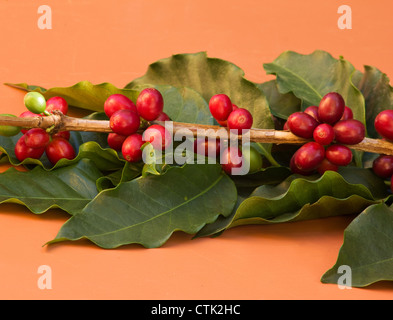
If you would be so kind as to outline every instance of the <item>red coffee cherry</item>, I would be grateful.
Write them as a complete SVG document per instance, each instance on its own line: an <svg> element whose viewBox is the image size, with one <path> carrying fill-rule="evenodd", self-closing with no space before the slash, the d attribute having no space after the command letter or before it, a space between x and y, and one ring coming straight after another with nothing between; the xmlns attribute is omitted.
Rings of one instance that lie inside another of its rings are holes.
<svg viewBox="0 0 393 320"><path fill-rule="evenodd" d="M139 95L136 102L136 106L139 114L142 118L148 121L152 121L157 119L163 111L164 103L163 98L161 94L157 89L153 88L147 88L142 90Z"/></svg>
<svg viewBox="0 0 393 320"><path fill-rule="evenodd" d="M170 117L164 112L160 112L162 113L154 120L159 121L170 121Z"/></svg>
<svg viewBox="0 0 393 320"><path fill-rule="evenodd" d="M320 166L317 169L318 173L322 174L321 175L327 171L335 171L337 172L339 168L340 167L336 165L331 163L326 157L322 162Z"/></svg>
<svg viewBox="0 0 393 320"><path fill-rule="evenodd" d="M25 141L25 137L23 136L18 139L18 140L15 146L14 151L16 158L21 162L26 159L29 158L36 159L40 159L43 154L45 150L45 147L39 148L33 148L26 146Z"/></svg>
<svg viewBox="0 0 393 320"><path fill-rule="evenodd" d="M310 171L314 170L318 168L322 162L325 156L325 150L323 146L316 142L308 142L299 148L295 153L294 159L294 163L296 167L303 171Z"/></svg>
<svg viewBox="0 0 393 320"><path fill-rule="evenodd" d="M385 139L393 141L393 110L385 110L381 112L380 112L375 119L374 124L376 131Z"/></svg>
<svg viewBox="0 0 393 320"><path fill-rule="evenodd" d="M353 113L351 109L347 106L346 105L344 111L343 115L340 120L344 120L353 119Z"/></svg>
<svg viewBox="0 0 393 320"><path fill-rule="evenodd" d="M110 118L110 127L112 130L114 132L121 135L126 136L130 135L134 133L139 129L140 123L140 118L138 114L130 110L124 109L115 112Z"/></svg>
<svg viewBox="0 0 393 320"><path fill-rule="evenodd" d="M68 140L70 139L70 131L62 131L58 132L54 134L52 134L52 138L60 137L65 139Z"/></svg>
<svg viewBox="0 0 393 320"><path fill-rule="evenodd" d="M109 96L106 100L104 104L104 110L109 119L115 112L120 110L125 109L133 111L137 114L137 109L134 103L134 102L124 95L120 94L114 94Z"/></svg>
<svg viewBox="0 0 393 320"><path fill-rule="evenodd" d="M243 162L241 150L237 147L233 146L232 147L230 146L223 150L223 151L220 156L220 163L225 173L232 175L233 173L233 169L242 167L242 162Z"/></svg>
<svg viewBox="0 0 393 320"><path fill-rule="evenodd" d="M121 148L122 154L125 160L129 162L138 162L142 160L142 152L141 147L143 146L144 142L142 137L143 136L137 133L134 133L126 138L123 143Z"/></svg>
<svg viewBox="0 0 393 320"><path fill-rule="evenodd" d="M44 129L38 128L31 128L24 134L25 142L26 146L32 148L45 148L45 147L50 140L50 136Z"/></svg>
<svg viewBox="0 0 393 320"><path fill-rule="evenodd" d="M321 121L319 121L318 112L318 106L311 106L307 107L304 111L306 113L313 117L313 118L319 122Z"/></svg>
<svg viewBox="0 0 393 320"><path fill-rule="evenodd" d="M287 124L291 132L297 136L307 139L309 139L313 137L313 133L314 129L318 126L319 123L311 116L310 115L303 112L295 112L288 117Z"/></svg>
<svg viewBox="0 0 393 320"><path fill-rule="evenodd" d="M365 127L362 122L354 119L349 119L347 120L343 120L339 121L335 124L333 128L335 133L335 138L336 142L350 145L360 143L364 139L365 135Z"/></svg>
<svg viewBox="0 0 393 320"><path fill-rule="evenodd" d="M231 130L239 130L239 134L241 134L241 130L246 130L251 129L253 122L253 118L251 114L247 109L241 108L236 108L238 109L232 111L229 115L227 121L227 127Z"/></svg>
<svg viewBox="0 0 393 320"><path fill-rule="evenodd" d="M67 101L63 98L59 96L55 96L47 100L46 105L46 111L47 111L51 113L55 110L61 111L64 115L67 114L68 110L68 105Z"/></svg>
<svg viewBox="0 0 393 320"><path fill-rule="evenodd" d="M393 156L387 155L381 155L373 161L373 165L372 168L374 173L378 176L382 178L390 178L393 174Z"/></svg>
<svg viewBox="0 0 393 320"><path fill-rule="evenodd" d="M218 156L220 153L220 139L214 139L214 140L206 138L198 138L194 140L194 153L200 154L206 156L212 155L213 156Z"/></svg>
<svg viewBox="0 0 393 320"><path fill-rule="evenodd" d="M343 98L339 93L335 92L330 92L322 98L318 107L318 117L320 121L326 123L333 124L340 120L343 115L345 107L345 102Z"/></svg>
<svg viewBox="0 0 393 320"><path fill-rule="evenodd" d="M346 166L351 163L353 156L351 150L347 147L343 145L338 144L334 144L334 145L329 146L326 150L325 154L327 159L333 164L337 165L338 166Z"/></svg>
<svg viewBox="0 0 393 320"><path fill-rule="evenodd" d="M128 137L126 136L117 134L113 132L108 134L107 140L109 147L117 151L119 151L122 149L122 145L125 140Z"/></svg>
<svg viewBox="0 0 393 320"><path fill-rule="evenodd" d="M295 163L294 158L295 160L296 153L291 157L290 164L290 169L292 173L297 174L303 175L306 176L312 175L315 172L312 170L308 171L304 171L298 168Z"/></svg>
<svg viewBox="0 0 393 320"><path fill-rule="evenodd" d="M54 138L56 139L52 139L52 141L48 143L46 147L45 152L50 162L54 165L60 160L64 158L65 158L70 160L76 157L75 151L71 144L70 145L69 141L63 138Z"/></svg>
<svg viewBox="0 0 393 320"><path fill-rule="evenodd" d="M224 121L228 119L230 113L232 112L233 108L232 103L230 99L227 95L223 94L218 94L213 96L212 96L209 102L209 109L213 117L218 121Z"/></svg>
<svg viewBox="0 0 393 320"><path fill-rule="evenodd" d="M315 141L316 142L322 145L328 145L332 143L335 137L335 133L333 127L327 123L323 123L323 124L318 125L315 129L313 133L313 137Z"/></svg>
<svg viewBox="0 0 393 320"><path fill-rule="evenodd" d="M159 150L163 150L169 148L169 147L172 143L172 137L170 132L164 127L160 125L152 125L146 129L143 133L143 141L151 143L154 149Z"/></svg>

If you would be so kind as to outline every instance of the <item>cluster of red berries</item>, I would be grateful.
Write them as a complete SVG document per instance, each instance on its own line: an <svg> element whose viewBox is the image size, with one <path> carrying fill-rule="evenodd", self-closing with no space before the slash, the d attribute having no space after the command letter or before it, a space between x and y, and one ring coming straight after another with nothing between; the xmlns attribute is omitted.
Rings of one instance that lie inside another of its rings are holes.
<svg viewBox="0 0 393 320"><path fill-rule="evenodd" d="M262 167L262 157L254 148L250 147L250 152L246 154L242 152L242 148L238 146L228 146L222 151L220 147L220 139L212 142L202 138L203 139L196 139L194 147L195 152L207 156L210 149L216 150L216 156L220 158L220 163L224 171L228 174L232 174L232 169L242 167L244 161L248 161L250 165L249 173L257 171ZM232 103L231 99L225 94L217 94L212 96L209 102L209 109L213 117L221 126L226 127L234 133L237 134L241 134L242 130L248 130L252 128L253 120L252 114L247 109L241 108Z"/></svg>
<svg viewBox="0 0 393 320"><path fill-rule="evenodd" d="M393 142L393 110L384 110L379 113L375 119L374 124L375 129L383 139ZM374 160L372 168L374 173L378 176L385 179L390 179L392 192L393 192L393 156L381 154Z"/></svg>
<svg viewBox="0 0 393 320"><path fill-rule="evenodd" d="M50 162L54 165L62 158L73 159L75 156L75 150L69 141L70 137L70 131L64 131L51 134L47 131L41 128L22 129L20 130L23 134L18 140L15 146L14 150L16 158L20 161L22 161L27 158L39 159L45 153ZM37 92L30 92L25 95L24 102L28 110L23 112L19 117L29 117L46 116L52 114L56 109L64 114L67 114L68 110L68 104L64 98L57 96L51 98L46 101L43 95Z"/></svg>
<svg viewBox="0 0 393 320"><path fill-rule="evenodd" d="M353 112L345 103L343 98L338 92L330 92L323 97L318 106L311 106L305 109L304 112L295 112L289 116L283 128L289 130L297 136L307 139L313 139L313 140L301 146L293 155L290 162L290 167L292 172L304 175L308 175L317 171L321 174L328 170L337 171L339 167L349 165L352 161L353 155L351 149L345 145L357 144L365 138L365 127L363 123L353 118Z"/></svg>
<svg viewBox="0 0 393 320"><path fill-rule="evenodd" d="M164 150L170 146L172 142L171 134L163 126L155 124L150 126L144 130L143 134L137 133L141 126L141 118L147 121L152 121L156 120L165 121L170 120L167 114L163 112L164 106L164 101L160 92L154 88L147 88L141 91L137 99L136 104L126 96L121 94L114 94L108 97L104 104L104 108L105 114L109 117L110 127L113 132L108 134L107 142L111 148L117 151L121 151L125 160L129 162L138 162L142 160L142 147L146 142L150 142L154 148Z"/></svg>

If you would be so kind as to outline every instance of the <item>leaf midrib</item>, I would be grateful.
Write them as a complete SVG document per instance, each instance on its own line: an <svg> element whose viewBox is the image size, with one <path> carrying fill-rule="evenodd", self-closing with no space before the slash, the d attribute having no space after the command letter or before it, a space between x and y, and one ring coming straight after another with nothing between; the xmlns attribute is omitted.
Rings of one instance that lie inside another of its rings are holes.
<svg viewBox="0 0 393 320"><path fill-rule="evenodd" d="M122 231L132 228L136 227L142 224L147 223L166 214L171 211L173 211L185 205L199 197L205 194L215 186L215 185L225 176L221 173L219 177L207 188L193 197L186 201L170 209L148 219L132 225L106 232L89 236L87 236L87 238L91 238L103 236Z"/></svg>
<svg viewBox="0 0 393 320"><path fill-rule="evenodd" d="M274 65L283 70L293 75L297 78L301 80L301 82L302 82L314 92L315 92L317 96L321 99L322 99L322 95L317 91L316 90L312 85L303 78L299 76L295 73L289 69L286 68L276 63L272 63L272 65ZM280 76L278 75L277 77L279 78Z"/></svg>

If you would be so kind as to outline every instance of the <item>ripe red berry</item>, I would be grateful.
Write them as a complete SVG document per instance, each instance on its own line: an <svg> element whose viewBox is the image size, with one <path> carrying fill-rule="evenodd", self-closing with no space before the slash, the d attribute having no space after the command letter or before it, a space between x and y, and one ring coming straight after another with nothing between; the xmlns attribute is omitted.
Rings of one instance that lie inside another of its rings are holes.
<svg viewBox="0 0 393 320"><path fill-rule="evenodd" d="M163 98L161 94L157 89L153 88L147 88L142 90L139 95L136 102L136 106L139 114L142 118L148 121L152 121L157 119L162 112L163 112L164 102Z"/></svg>
<svg viewBox="0 0 393 320"><path fill-rule="evenodd" d="M225 173L230 174L230 175L234 173L233 169L242 167L242 162L243 162L241 150L237 147L233 146L230 146L223 150L223 151L220 156L220 163Z"/></svg>
<svg viewBox="0 0 393 320"><path fill-rule="evenodd" d="M25 142L26 146L32 148L45 148L45 147L50 140L50 136L44 129L38 128L31 128L24 134Z"/></svg>
<svg viewBox="0 0 393 320"><path fill-rule="evenodd" d="M194 140L194 153L200 154L206 156L218 156L220 153L220 139L214 139L214 140L206 138L198 138Z"/></svg>
<svg viewBox="0 0 393 320"><path fill-rule="evenodd" d="M360 143L364 139L365 135L365 126L360 121L353 119L349 119L347 120L343 120L339 121L335 124L333 128L335 133L335 138L336 142L350 145Z"/></svg>
<svg viewBox="0 0 393 320"><path fill-rule="evenodd" d="M138 162L142 160L142 152L141 147L143 146L144 142L142 137L143 136L137 133L134 133L126 138L123 143L121 148L122 154L125 160L129 162Z"/></svg>
<svg viewBox="0 0 393 320"><path fill-rule="evenodd" d="M209 102L209 109L213 117L218 121L224 121L228 119L230 113L232 112L233 108L232 103L230 99L227 95L223 94L218 94L213 96L212 96Z"/></svg>
<svg viewBox="0 0 393 320"><path fill-rule="evenodd" d="M54 138L56 139L52 139L52 141L48 143L46 147L45 152L50 162L54 165L60 160L64 158L71 160L72 159L76 156L74 148L72 146L69 141L63 138Z"/></svg>
<svg viewBox="0 0 393 320"><path fill-rule="evenodd" d="M164 112L160 112L162 113L154 120L159 121L170 121L170 117Z"/></svg>
<svg viewBox="0 0 393 320"><path fill-rule="evenodd" d="M52 134L52 138L60 137L65 139L68 140L70 139L70 131L59 131L59 132Z"/></svg>
<svg viewBox="0 0 393 320"><path fill-rule="evenodd" d="M253 122L253 118L251 114L247 109L241 108L236 108L238 109L232 111L229 115L227 121L227 127L231 130L246 130L251 129Z"/></svg>
<svg viewBox="0 0 393 320"><path fill-rule="evenodd" d="M316 142L308 142L300 147L295 153L294 159L294 163L296 167L303 171L310 171L314 170L318 168L322 162L325 156L325 150L323 146Z"/></svg>
<svg viewBox="0 0 393 320"><path fill-rule="evenodd" d="M325 146L330 144L334 141L335 135L334 130L332 126L326 123L322 123L315 128L313 134L314 141L320 144Z"/></svg>
<svg viewBox="0 0 393 320"><path fill-rule="evenodd" d="M322 174L327 171L338 171L339 166L336 165L331 163L327 158L325 158L317 169L318 173Z"/></svg>
<svg viewBox="0 0 393 320"><path fill-rule="evenodd" d="M393 156L387 155L381 155L373 161L373 165L372 168L374 173L378 176L382 178L390 178L393 174Z"/></svg>
<svg viewBox="0 0 393 320"><path fill-rule="evenodd" d="M322 98L318 107L318 117L320 121L326 123L333 124L340 120L343 115L345 107L345 102L343 98L339 93L335 92L330 92Z"/></svg>
<svg viewBox="0 0 393 320"><path fill-rule="evenodd" d="M313 118L319 122L321 121L319 121L318 112L318 106L311 106L307 107L304 111L306 113L313 117Z"/></svg>
<svg viewBox="0 0 393 320"><path fill-rule="evenodd" d="M117 134L113 132L108 134L107 140L109 147L117 151L119 151L122 149L122 145L125 140L128 137L126 136Z"/></svg>
<svg viewBox="0 0 393 320"><path fill-rule="evenodd" d="M68 105L67 101L63 98L59 96L55 96L47 100L46 105L46 111L50 112L51 113L55 110L61 111L63 114L67 114L68 110Z"/></svg>
<svg viewBox="0 0 393 320"><path fill-rule="evenodd" d="M298 174L302 175L307 176L314 174L314 172L313 170L307 171L302 170L297 167L295 163L295 159L296 153L291 157L290 164L290 169L292 173Z"/></svg>
<svg viewBox="0 0 393 320"><path fill-rule="evenodd" d="M37 159L41 158L45 150L45 147L39 148L33 148L26 146L25 141L25 139L24 134L23 136L19 138L15 146L14 151L16 158L21 162L26 159L28 158Z"/></svg>
<svg viewBox="0 0 393 320"><path fill-rule="evenodd" d="M384 110L379 113L376 117L374 123L375 128L378 133L385 139L393 141L393 110Z"/></svg>
<svg viewBox="0 0 393 320"><path fill-rule="evenodd" d="M287 124L291 132L297 136L307 139L312 138L314 129L318 126L319 123L311 116L310 115L303 112L295 112L288 117Z"/></svg>
<svg viewBox="0 0 393 320"><path fill-rule="evenodd" d="M154 148L154 149L159 150L163 150L169 148L169 147L172 143L172 137L170 132L164 127L160 125L152 125L146 129L143 133L143 141L148 142L150 142Z"/></svg>
<svg viewBox="0 0 393 320"><path fill-rule="evenodd" d="M340 120L344 120L353 119L353 113L351 109L347 106L345 106L344 112Z"/></svg>
<svg viewBox="0 0 393 320"><path fill-rule="evenodd" d="M110 127L112 131L123 136L127 136L134 133L139 129L140 123L140 118L138 114L130 110L124 109L115 112L110 118Z"/></svg>
<svg viewBox="0 0 393 320"><path fill-rule="evenodd" d="M351 163L353 155L350 149L347 147L343 145L337 144L336 144L329 146L326 150L325 155L326 153L326 158L333 164L337 165L338 166L345 166Z"/></svg>
<svg viewBox="0 0 393 320"><path fill-rule="evenodd" d="M125 109L133 111L137 114L137 109L133 101L129 99L129 98L122 94L114 94L109 96L106 100L104 104L104 109L105 113L109 118L117 111Z"/></svg>

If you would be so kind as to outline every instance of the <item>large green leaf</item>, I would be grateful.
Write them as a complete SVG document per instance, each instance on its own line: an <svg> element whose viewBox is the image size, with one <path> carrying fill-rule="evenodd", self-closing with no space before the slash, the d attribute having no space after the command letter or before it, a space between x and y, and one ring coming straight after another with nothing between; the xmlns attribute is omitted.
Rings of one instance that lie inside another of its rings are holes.
<svg viewBox="0 0 393 320"><path fill-rule="evenodd" d="M321 279L322 283L331 283L349 285L356 287L363 287L375 282L382 280L388 280L393 281L393 211L383 203L370 206L355 218L346 229L344 233L344 241L339 253L337 260L334 266L323 275ZM345 267L345 272L340 269L341 265ZM351 283L344 282L344 278L348 279Z"/></svg>
<svg viewBox="0 0 393 320"><path fill-rule="evenodd" d="M164 112L167 113L172 121L200 124L205 124L210 125L215 123L209 109L208 104L200 94L191 88L183 87L176 87L169 85L158 85L144 84L142 85L137 85L133 88L140 91L148 87L153 87L160 91L164 100Z"/></svg>
<svg viewBox="0 0 393 320"><path fill-rule="evenodd" d="M236 189L230 178L222 172L220 165L199 164L172 168L162 175L150 175L144 178L141 177L128 182L120 183L116 188L103 191L79 214L75 215L65 223L54 240L49 243L67 240L75 240L86 238L103 248L114 248L126 244L137 243L147 247L158 247L165 243L172 233L179 230L192 234L198 232L205 224L215 221L219 215L229 215L236 201Z"/></svg>
<svg viewBox="0 0 393 320"><path fill-rule="evenodd" d="M356 88L352 82L352 77L356 70L353 65L343 58L337 59L333 58L330 54L324 51L318 50L308 55L304 55L291 51L287 51L280 55L274 62L263 65L268 74L275 74L277 77L277 82L280 93L285 94L291 92L302 101L302 109L312 105L318 105L322 97L329 92L335 91L340 93L344 98L347 104L353 111L355 118L365 123L365 103L364 98L360 91Z"/></svg>
<svg viewBox="0 0 393 320"><path fill-rule="evenodd" d="M254 121L253 126L257 128L273 128L273 124L268 104L265 96L261 90L259 90L255 84L245 79L243 70L231 63L227 61L215 58L209 58L205 52L190 54L178 54L158 61L150 65L144 76L134 80L125 87L128 88L133 88L140 84L167 85L178 87L186 87L191 88L201 94L207 102L214 94L226 93L237 106L248 109L253 115Z"/></svg>
<svg viewBox="0 0 393 320"><path fill-rule="evenodd" d="M70 106L93 111L104 111L104 102L110 95L119 93L128 97L135 102L139 94L139 91L127 89L120 89L109 83L93 84L88 81L81 81L72 86L66 87L54 87L49 89L45 89L39 86L33 86L25 83L13 84L7 83L5 84L21 90L28 91L36 91L42 93L46 99L48 99L54 96L60 96L64 98Z"/></svg>
<svg viewBox="0 0 393 320"><path fill-rule="evenodd" d="M354 167L345 167L339 172L327 171L322 177L307 177L292 175L278 185L262 185L256 189L240 203L230 216L221 219L204 230L199 234L208 235L213 234L238 225L255 224L269 224L321 218L340 215L359 213L368 206L376 203L387 197L389 193L384 182L373 174L371 170Z"/></svg>
<svg viewBox="0 0 393 320"><path fill-rule="evenodd" d="M366 120L368 135L373 138L380 138L379 134L375 131L374 122L375 118L381 111L393 108L393 89L390 85L390 80L386 74L374 67L365 65L364 68L364 73L357 72L357 78L354 78L354 83L361 91L365 99Z"/></svg>
<svg viewBox="0 0 393 320"><path fill-rule="evenodd" d="M276 80L271 80L257 85L264 93L266 95L269 105L271 111L273 115L279 118L283 119L287 119L291 114L295 112L300 111L301 107L301 100L296 97L292 92L289 92L284 94L279 92Z"/></svg>
<svg viewBox="0 0 393 320"><path fill-rule="evenodd" d="M22 172L17 170L13 167L0 174L0 203L15 203L24 205L32 212L38 214L42 213L51 208L60 208L71 214L81 211L97 194L96 180L103 175L90 160L84 159L73 165L51 171L44 170L43 168L38 166L31 170Z"/></svg>

